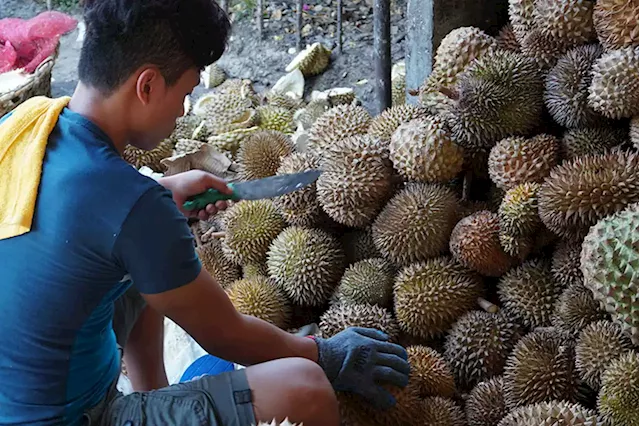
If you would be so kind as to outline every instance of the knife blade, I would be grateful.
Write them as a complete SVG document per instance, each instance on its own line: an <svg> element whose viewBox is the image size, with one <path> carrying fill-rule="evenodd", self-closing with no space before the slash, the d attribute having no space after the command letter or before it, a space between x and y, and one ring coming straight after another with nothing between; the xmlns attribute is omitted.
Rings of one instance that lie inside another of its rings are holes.
<svg viewBox="0 0 640 426"><path fill-rule="evenodd" d="M283 195L300 189L316 181L322 172L319 170L314 169L303 172L292 174L273 176L265 178L242 182L237 182L228 184L229 188L233 191L232 194L225 194L213 189L208 190L195 196L191 197L183 204L183 208L188 211L204 209L209 204L214 204L218 201L231 200L235 201L244 200L254 200L271 198Z"/></svg>

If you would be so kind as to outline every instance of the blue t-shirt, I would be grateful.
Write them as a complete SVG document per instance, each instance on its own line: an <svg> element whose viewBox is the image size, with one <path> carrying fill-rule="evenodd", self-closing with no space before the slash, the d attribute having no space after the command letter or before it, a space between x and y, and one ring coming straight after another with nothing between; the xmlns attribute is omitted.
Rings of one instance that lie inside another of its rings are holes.
<svg viewBox="0 0 640 426"><path fill-rule="evenodd" d="M119 354L112 326L114 302L132 283L141 293L152 294L176 288L194 280L202 267L194 248L194 242L186 219L177 208L169 191L150 178L143 175L121 158L108 137L98 126L77 113L64 109L48 141L31 232L0 241L0 424L28 424L33 425L80 424L83 412L100 401L119 374Z"/></svg>

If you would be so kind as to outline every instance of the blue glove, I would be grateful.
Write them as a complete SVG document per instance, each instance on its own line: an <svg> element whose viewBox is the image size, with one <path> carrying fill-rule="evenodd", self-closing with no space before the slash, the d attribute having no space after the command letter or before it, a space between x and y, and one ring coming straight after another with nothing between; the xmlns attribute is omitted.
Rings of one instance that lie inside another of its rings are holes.
<svg viewBox="0 0 640 426"><path fill-rule="evenodd" d="M379 408L386 409L393 407L396 402L394 397L380 385L388 384L404 388L408 383L410 367L407 361L408 357L406 350L402 347L388 342L389 336L382 332L375 329L353 327L345 330L328 339L316 338L319 356L319 363L336 391L344 391L359 394Z"/></svg>

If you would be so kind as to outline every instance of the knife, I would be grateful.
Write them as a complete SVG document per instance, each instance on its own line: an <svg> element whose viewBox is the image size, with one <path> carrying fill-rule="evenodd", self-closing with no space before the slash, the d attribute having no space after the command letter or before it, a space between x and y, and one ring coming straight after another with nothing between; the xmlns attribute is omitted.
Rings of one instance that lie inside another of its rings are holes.
<svg viewBox="0 0 640 426"><path fill-rule="evenodd" d="M322 172L314 169L303 172L292 174L274 176L242 182L230 183L227 185L233 192L230 194L225 194L213 189L210 189L204 192L191 197L183 204L183 208L188 211L204 209L209 204L213 204L218 201L231 200L236 201L243 200L254 200L272 198L298 190L316 181Z"/></svg>

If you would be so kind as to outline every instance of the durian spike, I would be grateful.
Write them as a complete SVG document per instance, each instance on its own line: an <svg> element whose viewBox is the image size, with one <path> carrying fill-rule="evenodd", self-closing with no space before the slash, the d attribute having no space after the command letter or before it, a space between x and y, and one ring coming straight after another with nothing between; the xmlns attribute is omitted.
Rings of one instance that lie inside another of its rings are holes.
<svg viewBox="0 0 640 426"><path fill-rule="evenodd" d="M226 234L224 231L215 231L215 228L211 228L202 235L202 240L206 242L210 240L211 239L217 239L224 238Z"/></svg>
<svg viewBox="0 0 640 426"><path fill-rule="evenodd" d="M481 297L480 296L477 300L478 305L484 310L489 313L495 314L499 311L499 307L491 302Z"/></svg>

